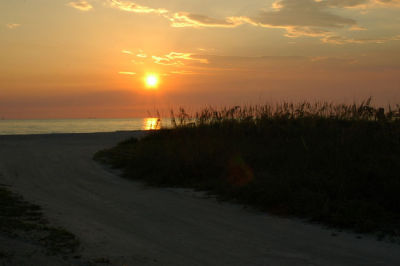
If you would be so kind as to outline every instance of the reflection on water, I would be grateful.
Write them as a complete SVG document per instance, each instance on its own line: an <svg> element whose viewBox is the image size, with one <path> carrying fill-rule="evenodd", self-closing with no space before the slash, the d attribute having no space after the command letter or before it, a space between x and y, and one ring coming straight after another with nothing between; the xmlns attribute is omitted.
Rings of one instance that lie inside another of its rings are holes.
<svg viewBox="0 0 400 266"><path fill-rule="evenodd" d="M143 122L143 130L159 130L161 127L161 119L159 118L145 118Z"/></svg>

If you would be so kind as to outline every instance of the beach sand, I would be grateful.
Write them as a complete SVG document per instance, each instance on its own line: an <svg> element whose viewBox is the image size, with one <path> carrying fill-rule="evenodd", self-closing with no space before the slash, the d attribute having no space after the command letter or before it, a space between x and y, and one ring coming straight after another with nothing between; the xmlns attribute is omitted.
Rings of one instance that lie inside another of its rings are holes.
<svg viewBox="0 0 400 266"><path fill-rule="evenodd" d="M82 255L87 259L108 258L112 265L169 265L177 266L216 265L220 266L229 265L253 266L268 265L400 265L400 245L377 241L373 237L363 236L360 240L355 233L338 233L337 237L331 235L334 230L317 225L308 224L298 220L275 217L238 205L218 202L212 198L206 198L203 194L183 189L164 189L148 187L140 183L122 178L92 160L93 153L101 149L113 146L118 142L131 136L142 136L144 132L119 132L115 133L38 135L24 136L0 136L0 183L11 185L12 190L24 196L27 200L42 206L46 217L55 224L62 226L79 237L82 243Z"/></svg>

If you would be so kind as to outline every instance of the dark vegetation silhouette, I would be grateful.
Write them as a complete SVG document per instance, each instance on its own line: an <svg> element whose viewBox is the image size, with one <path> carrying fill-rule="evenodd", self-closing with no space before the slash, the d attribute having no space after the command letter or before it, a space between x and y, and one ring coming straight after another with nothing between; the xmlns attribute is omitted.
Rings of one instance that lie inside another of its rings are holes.
<svg viewBox="0 0 400 266"><path fill-rule="evenodd" d="M27 202L20 196L11 191L0 183L0 236L4 238L16 239L23 242L27 242L34 246L43 247L46 251L46 255L61 255L65 258L75 255L78 250L80 243L77 237L63 228L53 226L45 219L40 206ZM9 259L12 261L13 254L8 254L0 249L0 259ZM3 265L15 265L11 263Z"/></svg>
<svg viewBox="0 0 400 266"><path fill-rule="evenodd" d="M349 228L359 232L373 232L382 237L386 235L397 238L400 234L400 107L384 109L373 107L369 99L359 104L301 103L300 104L284 103L275 105L234 107L217 109L206 108L192 116L180 109L178 113L172 112L172 127L152 132L142 139L130 139L120 143L116 147L98 152L95 156L96 160L122 169L124 177L145 181L152 185L194 188L207 191L221 198L251 205L266 211L280 215L301 217L340 228Z"/></svg>

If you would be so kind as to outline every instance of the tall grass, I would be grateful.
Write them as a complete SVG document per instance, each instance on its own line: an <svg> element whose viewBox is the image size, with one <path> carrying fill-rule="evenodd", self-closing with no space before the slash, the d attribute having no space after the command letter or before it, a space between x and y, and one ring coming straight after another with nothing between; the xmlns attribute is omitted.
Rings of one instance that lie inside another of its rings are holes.
<svg viewBox="0 0 400 266"><path fill-rule="evenodd" d="M125 178L145 180L152 185L189 187L208 191L222 198L245 203L276 214L297 216L343 228L350 228L362 232L379 232L383 234L400 235L400 107L386 109L372 107L370 99L359 104L347 105L338 105L327 103L284 103L275 105L234 107L214 109L210 107L191 115L187 114L184 109L172 113L172 128L155 131L142 139L130 139L111 149L98 152L95 159L123 169Z"/></svg>
<svg viewBox="0 0 400 266"><path fill-rule="evenodd" d="M374 107L371 103L372 99L369 98L361 103L345 104L336 104L329 102L318 102L312 103L308 102L294 103L285 102L275 104L239 106L217 108L207 107L198 112L193 115L188 114L183 108L179 108L178 112L171 110L171 123L174 127L185 126L201 125L217 123L230 120L251 122L258 123L268 119L299 119L303 118L314 119L319 119L323 118L335 120L360 121L358 120L371 121L380 121L384 120L388 121L400 119L400 105L398 104L393 107L389 105L386 111L381 107Z"/></svg>

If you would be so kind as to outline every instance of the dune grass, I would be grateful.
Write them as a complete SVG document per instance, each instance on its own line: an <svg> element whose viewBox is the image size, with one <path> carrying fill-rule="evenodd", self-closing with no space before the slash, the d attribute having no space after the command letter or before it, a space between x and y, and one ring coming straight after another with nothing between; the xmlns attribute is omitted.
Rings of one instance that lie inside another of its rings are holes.
<svg viewBox="0 0 400 266"><path fill-rule="evenodd" d="M51 226L44 217L39 206L28 202L18 195L12 192L6 187L0 185L0 234L10 238L17 238L37 245L38 246L44 247L49 255L67 255L75 253L80 245L79 241L74 235L63 228ZM9 257L13 255L0 251L0 257Z"/></svg>
<svg viewBox="0 0 400 266"><path fill-rule="evenodd" d="M98 152L95 156L96 160L122 169L124 177L146 181L151 185L185 187L208 191L221 198L251 205L266 211L280 215L301 217L340 228L348 228L360 232L374 232L380 235L400 236L400 107L385 109L372 107L369 100L360 104L346 105L337 105L326 103L303 103L297 104L285 103L274 106L251 106L216 109L207 108L191 116L182 109L176 114L172 113L172 128L152 132L142 139L130 139L120 143L116 147Z"/></svg>

